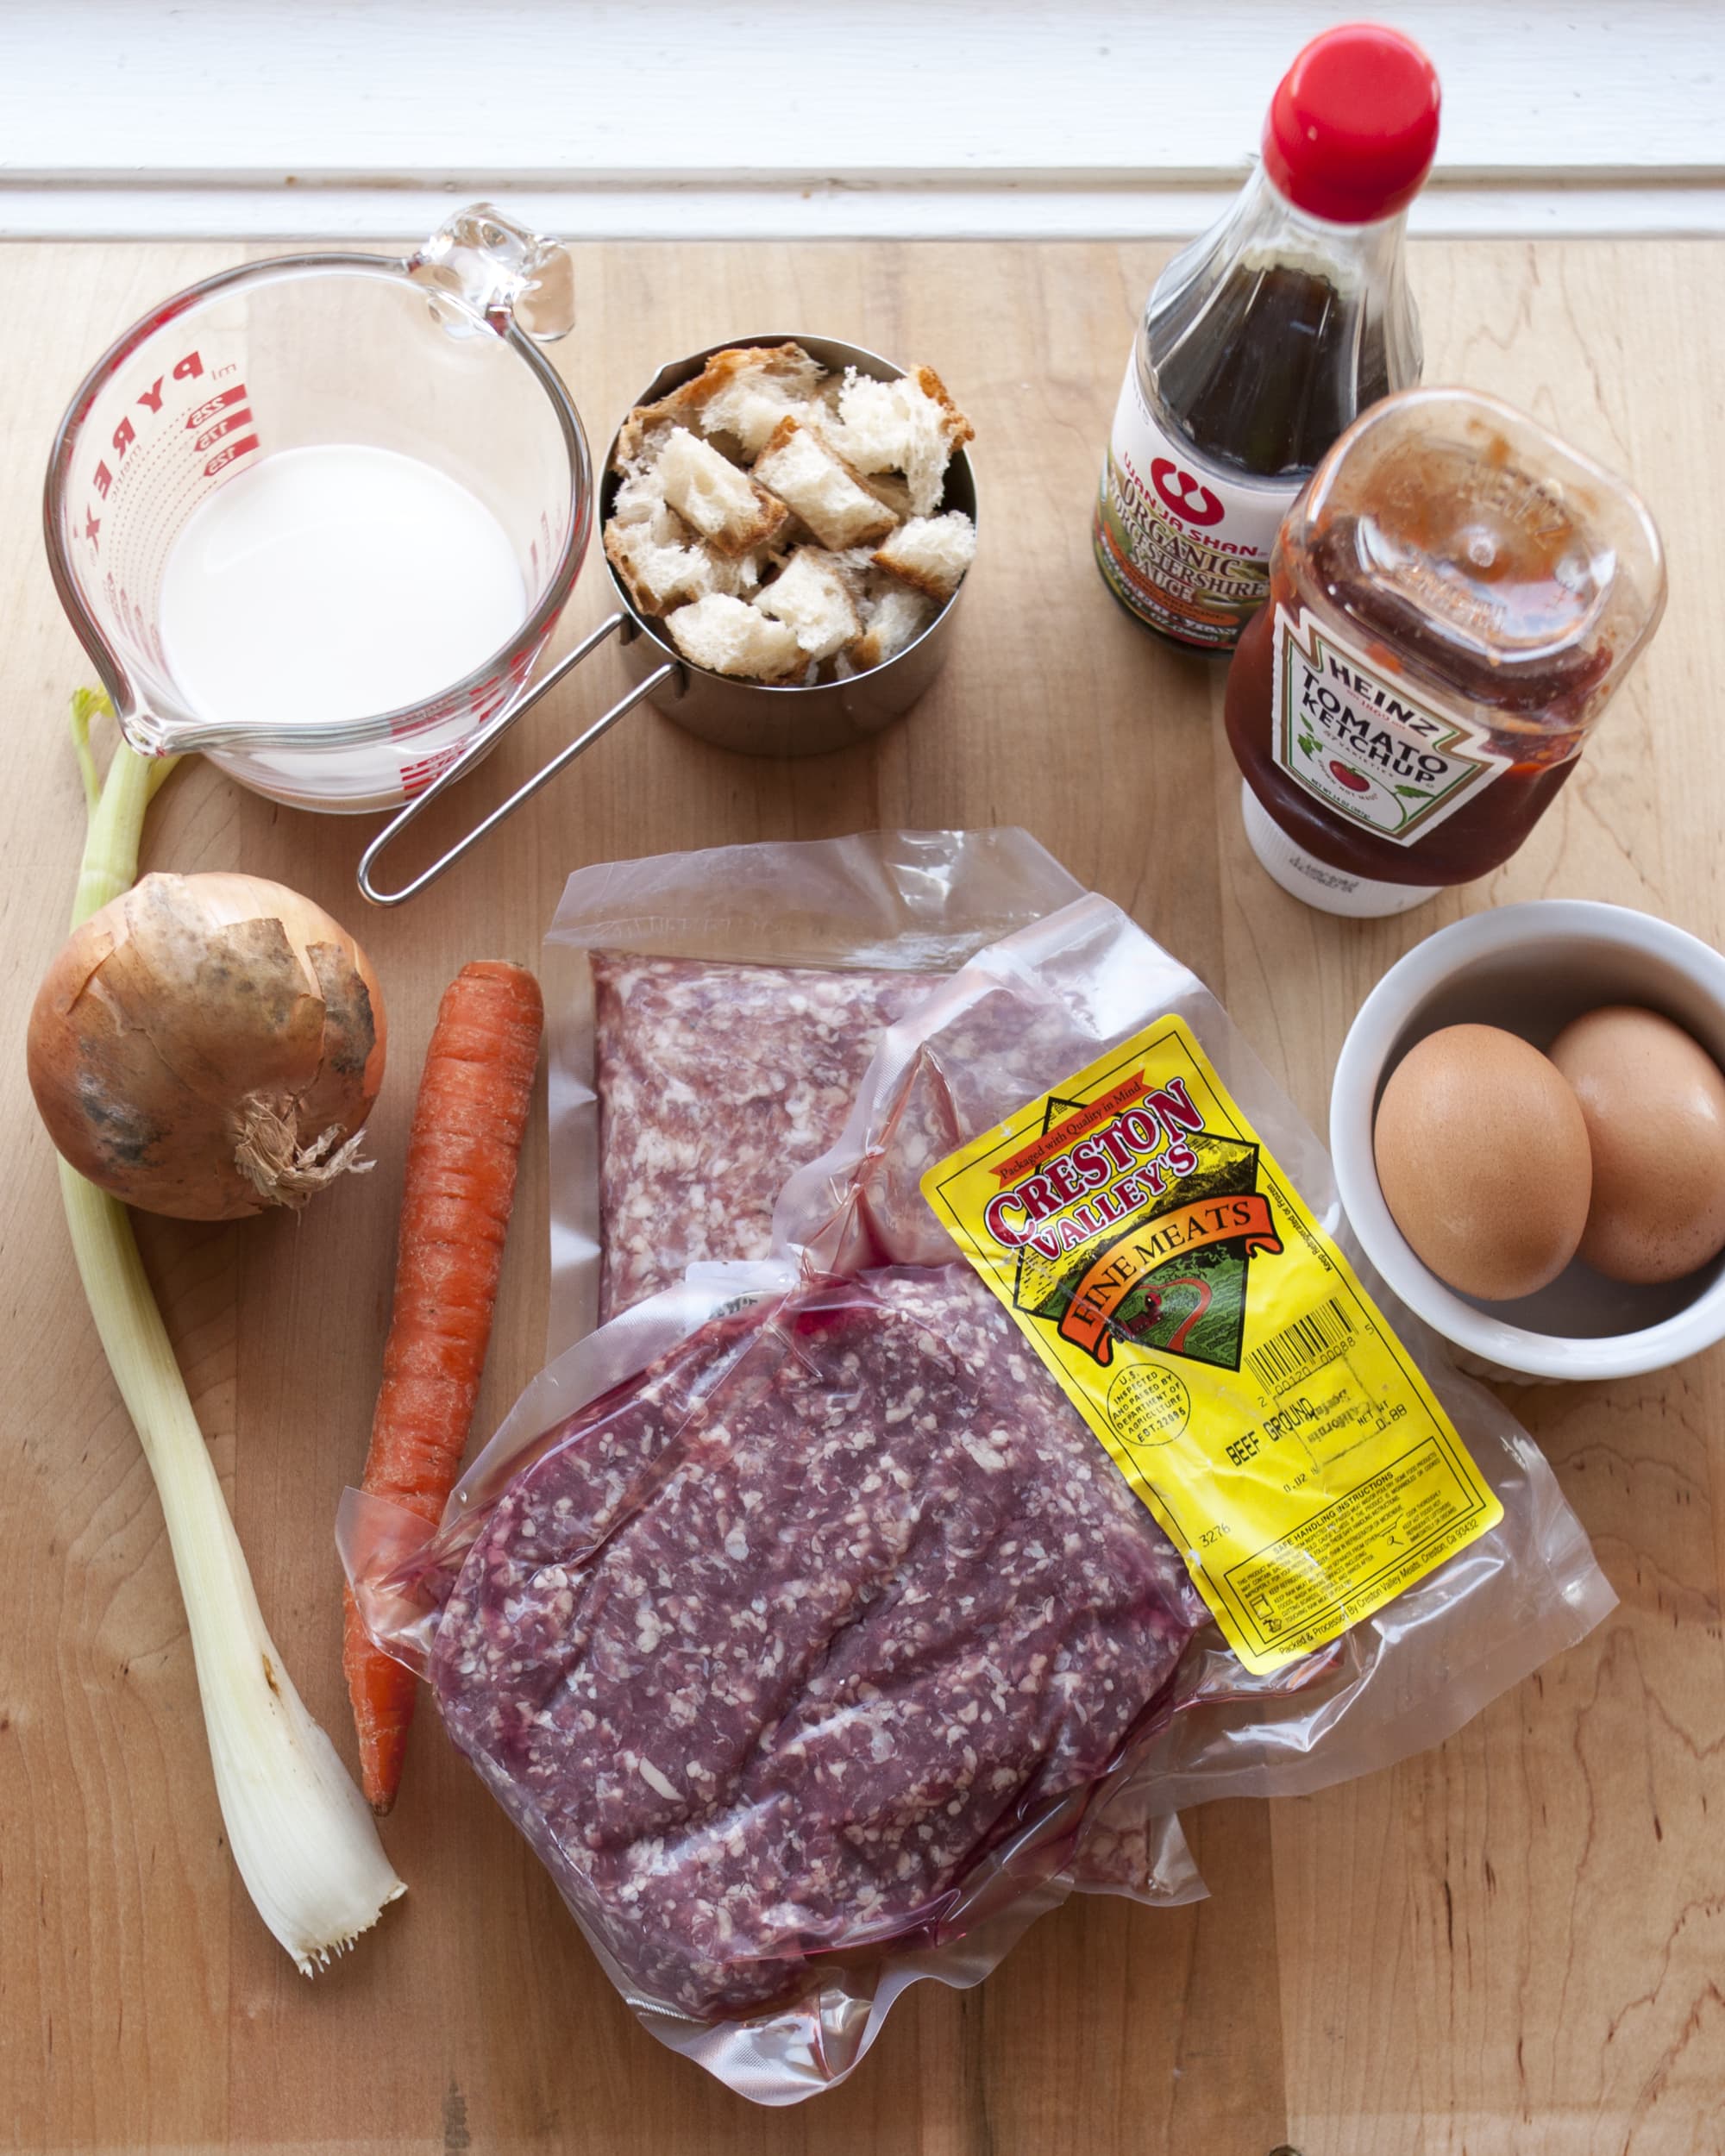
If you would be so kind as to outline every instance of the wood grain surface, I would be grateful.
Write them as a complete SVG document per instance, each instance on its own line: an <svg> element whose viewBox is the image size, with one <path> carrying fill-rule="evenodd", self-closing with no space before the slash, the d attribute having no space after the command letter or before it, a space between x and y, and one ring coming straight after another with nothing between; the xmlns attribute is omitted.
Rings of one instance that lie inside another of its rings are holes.
<svg viewBox="0 0 1725 2156"><path fill-rule="evenodd" d="M1622 1600L1605 1626L1436 1752L1367 1781L1298 1802L1216 1806L1189 1821L1213 1899L1173 1914L1081 1898L1043 1922L980 1990L918 1987L848 2086L787 2114L754 2110L643 2035L597 1969L544 1874L427 1715L386 1839L411 1893L351 1957L308 1984L256 1920L223 1848L176 1587L151 1482L93 1339L22 1070L28 999L66 920L84 816L63 714L87 670L41 561L36 494L52 427L82 367L151 300L239 255L208 246L0 250L0 649L18 752L0 800L6 929L0 1102L10 1183L0 1230L8 1363L0 1432L0 2137L17 2148L299 2151L843 2152L844 2156L1710 2156L1725 2144L1725 1357L1616 1385L1518 1394ZM1220 669L1159 647L1115 611L1088 558L1088 505L1134 316L1164 251L1147 246L605 247L579 251L581 328L556 354L599 442L660 360L724 336L798 324L937 365L977 421L983 541L949 670L913 718L866 750L778 767L711 750L649 711L630 720L460 873L398 914L368 913L351 884L361 826L280 810L193 765L153 811L146 866L242 868L302 887L361 933L387 990L393 1052L373 1130L379 1170L292 1219L210 1229L147 1223L146 1252L274 1633L306 1700L349 1754L331 1515L362 1457L386 1318L400 1163L414 1080L441 987L469 956L533 957L566 873L585 862L705 843L896 826L1021 822L1202 974L1314 1123L1348 1018L1389 962L1442 921L1509 898L1587 894L1650 908L1716 942L1725 930L1720 727L1725 434L1712 367L1725 247L1640 243L1424 245L1414 253L1432 380L1464 379L1526 404L1645 489L1672 556L1667 623L1578 774L1517 860L1487 881L1399 921L1355 924L1310 912L1272 887L1247 856L1220 723ZM547 1270L544 1134L532 1134L479 1427L487 1432L540 1360ZM536 714L440 823L446 836L617 692L610 652ZM591 570L568 630L598 617L604 580Z"/></svg>

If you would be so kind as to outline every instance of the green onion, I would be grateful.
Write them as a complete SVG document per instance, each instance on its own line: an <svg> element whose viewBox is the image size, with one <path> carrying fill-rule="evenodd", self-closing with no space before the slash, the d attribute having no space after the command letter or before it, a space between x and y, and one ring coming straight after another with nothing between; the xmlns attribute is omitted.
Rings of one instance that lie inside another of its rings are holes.
<svg viewBox="0 0 1725 2156"><path fill-rule="evenodd" d="M381 1848L373 1816L325 1733L306 1711L266 1629L236 1533L141 1260L126 1208L60 1162L60 1184L78 1269L108 1362L141 1440L160 1499L188 1620L221 1811L237 1867L264 1921L307 1976L352 1942L405 1890ZM87 691L74 698L72 727L89 810L88 835L72 919L73 929L135 881L145 811L175 761L143 759L122 742L100 786L88 743L91 712L109 709L106 699Z"/></svg>

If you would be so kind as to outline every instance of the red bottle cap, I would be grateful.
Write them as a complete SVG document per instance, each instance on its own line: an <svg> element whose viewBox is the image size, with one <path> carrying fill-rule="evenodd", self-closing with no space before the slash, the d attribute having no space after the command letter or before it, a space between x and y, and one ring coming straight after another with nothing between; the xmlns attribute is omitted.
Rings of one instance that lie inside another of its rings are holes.
<svg viewBox="0 0 1725 2156"><path fill-rule="evenodd" d="M1415 194L1431 166L1438 139L1441 91L1432 62L1411 39L1384 26L1364 22L1339 25L1317 36L1301 51L1272 97L1262 145L1265 172L1280 193L1300 210L1333 222L1356 224L1376 221L1400 210Z"/></svg>

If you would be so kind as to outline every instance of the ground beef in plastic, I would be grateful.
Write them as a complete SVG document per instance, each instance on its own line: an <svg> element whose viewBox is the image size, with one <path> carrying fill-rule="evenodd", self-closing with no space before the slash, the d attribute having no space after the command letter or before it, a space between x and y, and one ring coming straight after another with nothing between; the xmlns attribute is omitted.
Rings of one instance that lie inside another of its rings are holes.
<svg viewBox="0 0 1725 2156"><path fill-rule="evenodd" d="M700 1259L760 1259L769 1253L774 1200L789 1172L823 1152L838 1136L881 1034L934 987L937 976L900 972L787 969L598 951L590 954L594 983L597 1092L600 1115L601 1322L681 1279L687 1264Z"/></svg>
<svg viewBox="0 0 1725 2156"><path fill-rule="evenodd" d="M921 1193L921 1178L983 1129L1095 1060L1096 1044L1063 1004L1014 984L979 989L956 1009L948 1006L901 1069L872 1094L865 1152L839 1163L836 1186L799 1180L778 1221L792 1240L805 1242L812 1266L846 1275L881 1265L940 1266L955 1261L958 1247Z"/></svg>
<svg viewBox="0 0 1725 2156"><path fill-rule="evenodd" d="M637 1383L589 1410L510 1488L469 1555L437 1632L432 1672L444 1719L637 1993L701 2019L751 2009L794 1986L805 1955L913 1929L1009 1834L1096 1781L1159 1699L1198 1612L1179 1559L994 1300L964 1268L881 1273L710 1324Z"/></svg>

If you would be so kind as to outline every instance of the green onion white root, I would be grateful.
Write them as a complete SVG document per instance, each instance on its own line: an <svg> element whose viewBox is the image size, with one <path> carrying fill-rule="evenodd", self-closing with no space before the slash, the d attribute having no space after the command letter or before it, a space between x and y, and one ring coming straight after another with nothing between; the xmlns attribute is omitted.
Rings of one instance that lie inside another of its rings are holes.
<svg viewBox="0 0 1725 2156"><path fill-rule="evenodd" d="M186 1610L221 1811L238 1869L263 1921L306 1975L353 1943L405 1889L385 1856L372 1814L325 1733L307 1712L266 1628L235 1531L140 1257L127 1209L60 1162L61 1188L78 1268L106 1356L155 1478ZM89 746L90 718L106 701L86 692L74 701L73 729L89 807L88 837L72 913L73 928L135 881L145 812L173 761L142 759L122 742L100 786Z"/></svg>

